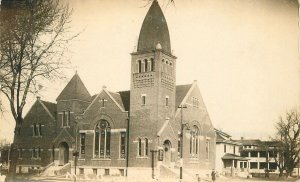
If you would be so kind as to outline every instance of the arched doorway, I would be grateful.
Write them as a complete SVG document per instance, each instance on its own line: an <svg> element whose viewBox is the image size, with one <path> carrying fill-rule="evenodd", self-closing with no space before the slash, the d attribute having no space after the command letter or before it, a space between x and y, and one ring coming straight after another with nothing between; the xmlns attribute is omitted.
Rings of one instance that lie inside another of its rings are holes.
<svg viewBox="0 0 300 182"><path fill-rule="evenodd" d="M164 158L163 163L168 166L170 166L171 162L171 142L169 140L165 140L163 145L164 151Z"/></svg>
<svg viewBox="0 0 300 182"><path fill-rule="evenodd" d="M69 147L67 143L65 142L61 142L59 146L59 165L64 165L69 162Z"/></svg>

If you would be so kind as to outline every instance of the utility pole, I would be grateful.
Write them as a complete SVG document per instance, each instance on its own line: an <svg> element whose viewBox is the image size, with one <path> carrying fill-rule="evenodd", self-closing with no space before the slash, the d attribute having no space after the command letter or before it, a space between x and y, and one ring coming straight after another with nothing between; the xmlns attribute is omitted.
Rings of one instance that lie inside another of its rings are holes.
<svg viewBox="0 0 300 182"><path fill-rule="evenodd" d="M128 173L129 161L129 134L130 130L129 132L130 126L130 112L128 111L127 125L126 138L126 177L128 177Z"/></svg>
<svg viewBox="0 0 300 182"><path fill-rule="evenodd" d="M183 123L183 113L182 113L184 108L188 108L187 107L186 105L181 105L177 107L181 109L181 122L180 127L181 125L180 132L180 180L181 182L183 178L182 174L183 158L183 130L185 125Z"/></svg>
<svg viewBox="0 0 300 182"><path fill-rule="evenodd" d="M152 155L152 161L151 165L152 169L152 179L155 179L155 172L154 174L155 166L155 155L157 151L158 150L150 150L150 151Z"/></svg>

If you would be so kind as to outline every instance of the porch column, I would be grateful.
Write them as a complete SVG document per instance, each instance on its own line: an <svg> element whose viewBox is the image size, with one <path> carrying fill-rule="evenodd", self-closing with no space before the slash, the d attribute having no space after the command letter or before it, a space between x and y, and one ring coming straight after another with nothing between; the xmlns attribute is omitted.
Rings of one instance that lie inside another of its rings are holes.
<svg viewBox="0 0 300 182"><path fill-rule="evenodd" d="M234 173L235 169L234 164L234 159L232 160L231 169L231 176L234 177L235 175L235 171Z"/></svg>
<svg viewBox="0 0 300 182"><path fill-rule="evenodd" d="M250 167L250 163L248 159L247 164L247 171L249 172Z"/></svg>

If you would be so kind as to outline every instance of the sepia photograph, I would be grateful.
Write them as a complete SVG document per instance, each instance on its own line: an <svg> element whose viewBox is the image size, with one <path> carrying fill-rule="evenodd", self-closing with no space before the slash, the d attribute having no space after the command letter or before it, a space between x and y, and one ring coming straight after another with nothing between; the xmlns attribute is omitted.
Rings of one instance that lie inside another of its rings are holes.
<svg viewBox="0 0 300 182"><path fill-rule="evenodd" d="M145 182L229 182L300 181L300 20L299 0L0 0L0 182L58 181Z"/></svg>

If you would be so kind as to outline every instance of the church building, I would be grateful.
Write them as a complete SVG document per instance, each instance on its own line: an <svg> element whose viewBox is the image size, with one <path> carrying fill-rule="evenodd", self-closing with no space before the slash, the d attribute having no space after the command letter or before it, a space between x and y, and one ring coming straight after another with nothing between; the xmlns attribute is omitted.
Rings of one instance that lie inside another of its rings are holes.
<svg viewBox="0 0 300 182"><path fill-rule="evenodd" d="M188 171L212 170L215 166L215 155L216 135L196 81L183 85L176 85L176 57L172 53L169 32L166 20L157 0L154 0L144 19L140 32L136 52L131 53L131 70L130 91L111 92L105 86L97 95L91 95L77 73L71 79L58 96L55 103L46 102L38 98L25 117L22 126L15 131L16 142L19 153L17 172L23 173L44 170L56 166L57 171L69 168L74 172L76 164L77 174L110 175L128 176L133 175L138 176L141 172L150 178L154 172L159 174L162 170L177 171L181 165Z"/></svg>

